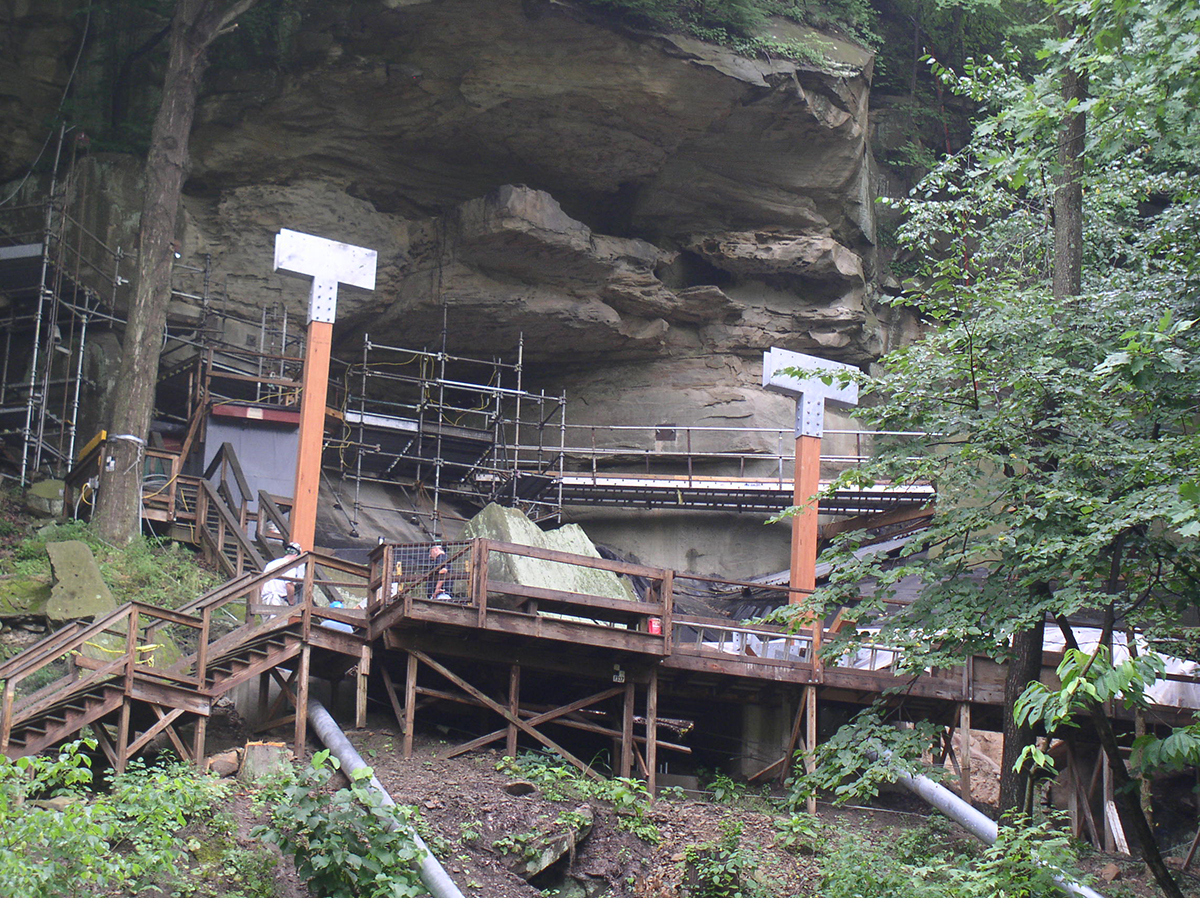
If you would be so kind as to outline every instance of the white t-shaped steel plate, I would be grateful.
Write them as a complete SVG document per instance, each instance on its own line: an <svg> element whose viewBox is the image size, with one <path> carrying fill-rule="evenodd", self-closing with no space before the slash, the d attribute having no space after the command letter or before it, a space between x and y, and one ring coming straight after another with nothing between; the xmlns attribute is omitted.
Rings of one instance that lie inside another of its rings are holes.
<svg viewBox="0 0 1200 898"><path fill-rule="evenodd" d="M273 269L313 278L308 320L331 323L335 322L338 284L344 284L374 291L376 278L377 251L282 228L276 237Z"/></svg>
<svg viewBox="0 0 1200 898"><path fill-rule="evenodd" d="M822 436L824 408L826 403L841 407L855 406L858 402L858 381L851 380L843 385L842 376L849 373L856 376L861 372L854 366L774 347L764 353L763 372L763 385L766 390L796 397L797 403L795 436ZM783 373L783 369L798 369L809 373L803 378ZM829 384L822 378L830 378Z"/></svg>

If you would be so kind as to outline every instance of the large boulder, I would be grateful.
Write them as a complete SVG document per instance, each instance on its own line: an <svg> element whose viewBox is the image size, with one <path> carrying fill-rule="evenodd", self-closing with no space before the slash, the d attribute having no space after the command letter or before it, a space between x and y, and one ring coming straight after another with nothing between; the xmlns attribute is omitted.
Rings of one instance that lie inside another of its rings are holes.
<svg viewBox="0 0 1200 898"><path fill-rule="evenodd" d="M522 585L634 601L636 597L629 583L611 572L516 555L493 553L489 556L488 578ZM462 539L484 538L596 558L601 557L593 544L581 528L573 524L549 531L542 531L518 509L489 504L464 527Z"/></svg>
<svg viewBox="0 0 1200 898"><path fill-rule="evenodd" d="M90 548L86 543L78 540L48 543L46 548L50 559L54 582L50 598L45 609L46 618L56 624L103 615L116 609L116 603L103 578Z"/></svg>

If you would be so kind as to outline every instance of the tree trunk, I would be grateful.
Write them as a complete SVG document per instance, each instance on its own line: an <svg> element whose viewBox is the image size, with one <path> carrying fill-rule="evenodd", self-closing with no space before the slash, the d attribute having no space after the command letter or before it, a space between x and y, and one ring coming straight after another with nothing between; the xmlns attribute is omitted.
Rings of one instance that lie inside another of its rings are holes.
<svg viewBox="0 0 1200 898"><path fill-rule="evenodd" d="M1144 862L1162 891L1169 898L1183 898L1183 894L1164 861L1149 823L1141 807L1141 797L1138 785L1133 782L1121 752L1109 719L1102 705L1092 699L1087 701L1094 729L1107 758L1113 775L1114 794L1122 826L1131 844L1131 849L1140 853Z"/></svg>
<svg viewBox="0 0 1200 898"><path fill-rule="evenodd" d="M169 60L160 105L153 126L145 171L146 185L141 216L135 290L130 306L122 348L122 358L94 518L99 535L110 543L125 544L139 532L142 460L154 405L158 367L166 321L177 213L188 160L188 144L197 98L207 63L207 48L229 23L257 1L245 0L225 4L219 0L178 0L171 27Z"/></svg>
<svg viewBox="0 0 1200 898"><path fill-rule="evenodd" d="M999 803L1000 814L1029 814L1029 794L1030 776L1027 770L1018 772L1015 768L1017 759L1025 747L1033 743L1034 735L1031 726L1017 726L1013 710L1016 702L1027 686L1039 678L1042 666L1042 653L1045 625L1043 619L1029 629L1013 634L1012 653L1006 673L1003 722L1003 741Z"/></svg>
<svg viewBox="0 0 1200 898"><path fill-rule="evenodd" d="M1077 112L1067 116L1058 137L1058 160L1060 169L1055 181L1053 200L1055 232L1054 237L1053 293L1056 298L1079 295L1081 288L1083 237L1082 181L1086 127L1085 113ZM1064 70L1061 91L1064 101L1082 103L1087 93L1087 75L1068 69ZM1065 37L1072 31L1063 16L1055 16L1060 36Z"/></svg>

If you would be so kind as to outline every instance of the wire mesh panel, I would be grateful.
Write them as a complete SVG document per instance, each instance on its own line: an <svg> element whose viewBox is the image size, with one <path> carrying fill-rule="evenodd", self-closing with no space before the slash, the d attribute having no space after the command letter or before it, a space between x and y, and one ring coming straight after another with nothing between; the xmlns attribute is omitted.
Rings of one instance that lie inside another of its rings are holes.
<svg viewBox="0 0 1200 898"><path fill-rule="evenodd" d="M388 546L386 556L388 568L389 593L385 598L393 600L398 597L464 604L470 603L470 542L454 543L431 543Z"/></svg>

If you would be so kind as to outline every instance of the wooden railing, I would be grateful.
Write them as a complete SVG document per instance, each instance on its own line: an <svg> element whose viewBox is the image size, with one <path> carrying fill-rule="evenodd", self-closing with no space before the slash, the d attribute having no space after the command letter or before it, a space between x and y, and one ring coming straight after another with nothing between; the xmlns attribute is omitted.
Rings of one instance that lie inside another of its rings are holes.
<svg viewBox="0 0 1200 898"><path fill-rule="evenodd" d="M426 613L455 603L473 609L473 624L482 628L505 629L504 619L515 613L587 627L638 632L666 641L670 639L672 612L672 571L617 561L485 539L445 544L445 555L435 562L429 554L433 544L380 545L371 556L371 588L368 609L374 633L402 619L413 617L416 610ZM600 571L612 574L608 596L524 584L497 578L505 556L541 565ZM639 600L629 588L627 597L617 597L622 591L620 576L642 578L647 584L644 600Z"/></svg>
<svg viewBox="0 0 1200 898"><path fill-rule="evenodd" d="M191 693L206 693L210 661L231 651L255 633L300 623L302 636L330 621L350 626L357 635L366 638L366 618L360 610L327 608L311 600L320 591L337 594L349 607L365 601L368 568L314 552L297 557L294 567L303 567L304 576L296 580L302 600L294 607L261 604L258 594L263 584L282 575L280 571L252 573L233 579L174 611L135 602L128 603L90 624L76 622L58 630L0 667L0 680L5 684L0 699L0 753L7 748L15 716L30 716L61 701L63 697L108 682L131 694L136 686L140 696L162 694L165 704L180 700L181 693L169 691L175 686ZM57 664L56 675L31 693L16 700L21 683ZM229 625L222 625L220 611L226 611Z"/></svg>

